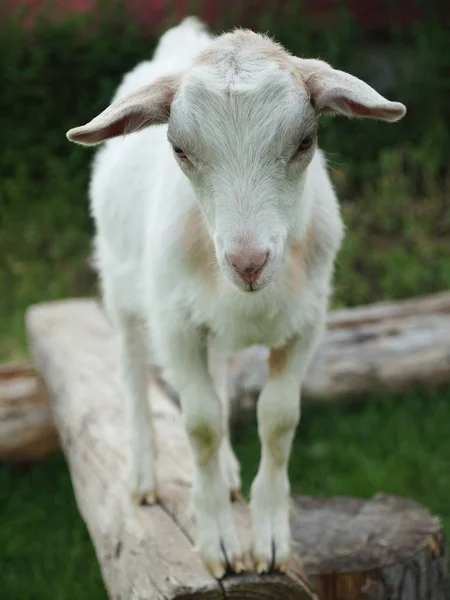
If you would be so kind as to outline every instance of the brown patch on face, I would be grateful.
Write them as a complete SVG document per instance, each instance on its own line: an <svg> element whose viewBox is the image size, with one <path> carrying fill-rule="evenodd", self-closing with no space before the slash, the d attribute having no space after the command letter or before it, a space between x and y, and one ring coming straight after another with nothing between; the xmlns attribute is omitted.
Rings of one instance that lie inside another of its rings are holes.
<svg viewBox="0 0 450 600"><path fill-rule="evenodd" d="M288 365L292 353L292 349L294 344L294 338L284 346L280 348L272 349L271 348L268 362L269 370L269 377L272 378L282 376Z"/></svg>
<svg viewBox="0 0 450 600"><path fill-rule="evenodd" d="M290 263L289 275L292 286L295 290L299 291L306 282L306 256L307 249L305 240L302 239L296 242L291 246Z"/></svg>
<svg viewBox="0 0 450 600"><path fill-rule="evenodd" d="M310 223L307 227L304 236L293 243L290 249L290 259L289 274L292 285L294 289L299 291L306 282L308 271L314 259L314 255L317 248L317 234L313 223Z"/></svg>
<svg viewBox="0 0 450 600"><path fill-rule="evenodd" d="M214 244L207 230L203 215L199 206L193 208L187 213L182 236L182 246L186 253L189 263L193 270L200 273L210 284L214 284L218 274L219 268L216 257Z"/></svg>

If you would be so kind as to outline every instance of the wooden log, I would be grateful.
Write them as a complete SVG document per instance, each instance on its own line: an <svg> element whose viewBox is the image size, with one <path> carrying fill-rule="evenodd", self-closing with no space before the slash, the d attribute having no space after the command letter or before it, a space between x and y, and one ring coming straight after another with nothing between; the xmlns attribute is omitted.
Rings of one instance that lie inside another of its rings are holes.
<svg viewBox="0 0 450 600"><path fill-rule="evenodd" d="M445 540L440 521L419 504L411 500L384 494L379 494L369 501L345 497L339 497L319 500L305 497L295 498L295 516L293 522L293 535L297 545L297 551L304 559L305 570L316 583L318 594L321 600L443 600L447 599L448 569Z"/></svg>
<svg viewBox="0 0 450 600"><path fill-rule="evenodd" d="M0 460L15 461L34 461L44 458L56 449L59 445L58 437L53 420L47 392L35 372L33 366L20 364L0 365Z"/></svg>
<svg viewBox="0 0 450 600"><path fill-rule="evenodd" d="M439 521L415 503L382 495L367 503L352 499L316 500L300 497L293 508L293 528L296 544L296 555L300 555L318 596L306 587L298 561L294 556L288 576L272 575L259 577L253 574L229 577L218 583L212 579L193 550L194 525L188 512L188 498L192 472L190 452L178 410L159 386L151 382L151 392L159 454L157 463L159 504L153 507L133 506L126 489L124 471L123 391L119 377L117 340L99 308L91 301L71 301L33 307L27 315L29 338L36 363L48 387L54 407L55 418L71 473L78 506L92 537L110 599L118 600L190 599L303 600L318 597L322 600L413 600L425 598L444 600L446 571L445 544ZM234 510L241 538L247 547L249 542L249 516L246 507L237 503Z"/></svg>
<svg viewBox="0 0 450 600"><path fill-rule="evenodd" d="M193 524L189 516L188 501L191 473L190 452L178 410L157 386L152 386L152 403L155 419L159 452L158 469L158 494L162 503L154 507L136 507L131 501L125 485L124 462L124 394L119 375L117 345L115 336L99 308L93 301L70 301L31 308L27 316L30 343L36 366L42 375L51 396L55 420L70 469L78 506L90 532L110 597L115 600L142 599L223 599L225 592L229 598L249 598L271 597L306 600L312 597L299 584L285 577L271 576L263 580L255 576L231 578L219 583L210 577L193 548ZM236 512L244 537L248 538L249 524L245 509L237 505Z"/></svg>

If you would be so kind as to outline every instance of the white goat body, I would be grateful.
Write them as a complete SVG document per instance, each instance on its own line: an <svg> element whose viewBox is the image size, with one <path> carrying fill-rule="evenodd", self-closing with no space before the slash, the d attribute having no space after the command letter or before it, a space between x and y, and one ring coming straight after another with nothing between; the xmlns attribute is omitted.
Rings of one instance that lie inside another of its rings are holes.
<svg viewBox="0 0 450 600"><path fill-rule="evenodd" d="M220 578L228 568L239 573L244 565L230 510L229 491L240 487L239 467L230 445L227 424L226 363L227 351L262 343L271 349L268 381L257 406L262 452L261 464L252 489L253 553L258 572L285 569L290 553L288 460L291 444L300 413L300 385L308 364L324 326L334 261L344 233L337 201L316 141L317 118L322 111L396 121L406 112L402 104L389 102L364 83L319 61L294 58L266 37L247 31L237 31L213 39L196 19L190 18L163 35L152 61L144 62L126 75L109 108L91 122L67 133L70 140L89 145L108 140L95 158L90 193L96 228L96 255L105 304L121 335L122 365L127 394L129 473L131 491L138 501L155 499L153 434L146 387L147 342L180 396L183 414L194 457L193 507L197 525L197 546L212 573Z"/></svg>

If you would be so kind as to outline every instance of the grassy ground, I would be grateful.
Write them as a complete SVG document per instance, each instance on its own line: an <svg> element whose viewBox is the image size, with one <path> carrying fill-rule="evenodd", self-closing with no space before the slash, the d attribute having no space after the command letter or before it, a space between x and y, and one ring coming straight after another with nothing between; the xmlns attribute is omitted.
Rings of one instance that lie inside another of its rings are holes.
<svg viewBox="0 0 450 600"><path fill-rule="evenodd" d="M90 152L67 144L63 132L103 109L122 73L151 51L154 41L113 19L96 22L95 36L80 20L42 29L37 37L13 27L0 31L0 130L5 141L0 158L0 362L27 358L23 313L34 302L93 293L96 285L86 264L92 230L86 197ZM392 51L410 52L416 62L407 79L395 76L396 86L382 90L388 96L408 103L408 118L395 125L329 119L320 124L321 145L327 153L347 228L347 236L337 263L335 306L357 305L389 298L402 298L450 288L450 223L448 146L450 42L446 28L423 21L410 35L394 29ZM450 387L434 391L421 389L397 397L380 393L358 404L305 406L291 461L291 478L294 492L318 495L345 494L368 497L381 490L416 498L442 517L448 532L450 528L450 435ZM60 455L29 469L0 464L0 600L100 600L106 596L88 534L77 513L67 469ZM364 78L370 61L360 61L366 42L345 18L333 32L313 32L297 15L277 9L277 16L261 24L298 55L319 56ZM235 431L235 445L242 462L246 492L258 465L259 446L254 425Z"/></svg>
<svg viewBox="0 0 450 600"><path fill-rule="evenodd" d="M50 460L31 468L4 466L0 468L0 598L6 600L100 600L106 596L95 555L86 529L76 509L69 475L62 456L58 454Z"/></svg>

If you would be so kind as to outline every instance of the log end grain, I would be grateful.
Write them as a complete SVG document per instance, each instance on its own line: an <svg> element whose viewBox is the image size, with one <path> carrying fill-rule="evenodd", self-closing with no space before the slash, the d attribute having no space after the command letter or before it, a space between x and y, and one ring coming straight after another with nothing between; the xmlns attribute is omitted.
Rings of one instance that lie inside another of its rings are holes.
<svg viewBox="0 0 450 600"><path fill-rule="evenodd" d="M54 424L47 391L32 366L24 364L0 365L0 460L30 462L45 458L59 447L58 435Z"/></svg>

